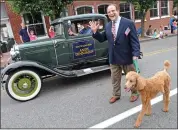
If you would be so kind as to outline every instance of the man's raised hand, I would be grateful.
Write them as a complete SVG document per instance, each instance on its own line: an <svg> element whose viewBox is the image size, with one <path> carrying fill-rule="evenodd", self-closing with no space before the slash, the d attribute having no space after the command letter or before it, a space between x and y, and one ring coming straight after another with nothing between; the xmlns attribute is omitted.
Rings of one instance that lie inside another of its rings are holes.
<svg viewBox="0 0 178 130"><path fill-rule="evenodd" d="M99 23L95 21L91 21L89 22L90 26L89 26L93 32L93 33L97 33L95 32L97 31L99 27Z"/></svg>

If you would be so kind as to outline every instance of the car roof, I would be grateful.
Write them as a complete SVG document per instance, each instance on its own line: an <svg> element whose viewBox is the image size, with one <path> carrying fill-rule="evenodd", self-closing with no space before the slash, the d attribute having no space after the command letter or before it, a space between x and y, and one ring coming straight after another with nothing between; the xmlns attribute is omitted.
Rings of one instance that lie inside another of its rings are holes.
<svg viewBox="0 0 178 130"><path fill-rule="evenodd" d="M82 14L78 15L74 15L60 18L56 19L50 23L53 24L60 23L67 20L81 19L83 19L95 17L99 17L108 18L103 14Z"/></svg>

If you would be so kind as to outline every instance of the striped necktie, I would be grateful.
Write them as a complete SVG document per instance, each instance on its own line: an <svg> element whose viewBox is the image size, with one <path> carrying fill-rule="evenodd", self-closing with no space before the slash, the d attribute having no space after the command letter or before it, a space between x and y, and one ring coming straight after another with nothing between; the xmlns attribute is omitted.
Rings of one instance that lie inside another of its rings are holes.
<svg viewBox="0 0 178 130"><path fill-rule="evenodd" d="M116 40L116 36L115 25L116 22L114 21L112 21L112 31L114 42Z"/></svg>

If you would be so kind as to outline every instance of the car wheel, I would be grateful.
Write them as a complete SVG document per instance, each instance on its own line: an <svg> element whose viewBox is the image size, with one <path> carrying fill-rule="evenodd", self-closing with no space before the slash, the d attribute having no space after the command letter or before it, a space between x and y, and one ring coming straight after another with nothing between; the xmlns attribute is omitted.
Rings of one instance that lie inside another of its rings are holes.
<svg viewBox="0 0 178 130"><path fill-rule="evenodd" d="M42 82L40 77L36 72L29 70L19 70L21 71L17 71L9 76L6 85L6 90L9 96L14 99L18 101L27 101L32 99L36 97L39 93L41 89Z"/></svg>

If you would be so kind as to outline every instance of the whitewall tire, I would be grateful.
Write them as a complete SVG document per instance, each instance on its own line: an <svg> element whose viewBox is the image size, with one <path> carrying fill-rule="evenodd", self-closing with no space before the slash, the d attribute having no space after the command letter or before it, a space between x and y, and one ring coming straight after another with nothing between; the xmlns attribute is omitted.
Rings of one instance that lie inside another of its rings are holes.
<svg viewBox="0 0 178 130"><path fill-rule="evenodd" d="M42 83L40 76L35 72L30 70L19 70L21 71L17 71L9 76L6 85L6 90L9 96L14 99L20 101L27 101L32 99L36 97L39 93L41 89Z"/></svg>

